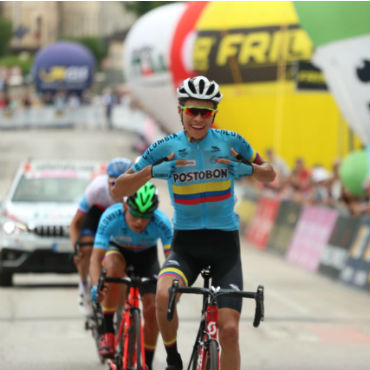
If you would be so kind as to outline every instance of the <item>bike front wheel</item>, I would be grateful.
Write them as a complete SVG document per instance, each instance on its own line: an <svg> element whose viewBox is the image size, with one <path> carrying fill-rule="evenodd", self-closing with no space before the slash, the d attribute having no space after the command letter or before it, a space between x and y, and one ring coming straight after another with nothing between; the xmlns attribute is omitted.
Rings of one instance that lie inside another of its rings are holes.
<svg viewBox="0 0 370 370"><path fill-rule="evenodd" d="M140 318L140 312L134 309L132 317L131 326L129 330L128 347L128 354L127 369L145 370L145 359L143 362L144 356L144 350L143 346L141 325Z"/></svg>
<svg viewBox="0 0 370 370"><path fill-rule="evenodd" d="M218 351L218 346L216 340L211 340L207 343L207 347L203 344L197 346L193 351L188 369L195 370L219 370Z"/></svg>
<svg viewBox="0 0 370 370"><path fill-rule="evenodd" d="M205 362L205 370L218 370L219 368L218 357L218 353L217 342L214 340L210 340L208 344L208 347L206 351Z"/></svg>

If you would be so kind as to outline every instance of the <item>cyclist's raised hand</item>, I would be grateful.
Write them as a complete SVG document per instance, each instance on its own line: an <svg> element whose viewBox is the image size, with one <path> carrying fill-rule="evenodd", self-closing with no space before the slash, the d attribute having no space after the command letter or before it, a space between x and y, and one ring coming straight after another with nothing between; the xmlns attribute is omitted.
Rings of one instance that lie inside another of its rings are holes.
<svg viewBox="0 0 370 370"><path fill-rule="evenodd" d="M245 176L249 176L253 174L253 165L244 157L240 154L236 152L233 148L230 149L231 153L235 159L236 160L232 160L225 158L219 158L215 159L215 162L220 163L226 164L229 168L231 175L236 179L238 179Z"/></svg>
<svg viewBox="0 0 370 370"><path fill-rule="evenodd" d="M171 153L170 155L163 158L159 160L152 165L152 170L151 168L152 175L154 178L169 179L176 169L177 166L182 166L188 164L188 161L184 160L174 160L175 153Z"/></svg>

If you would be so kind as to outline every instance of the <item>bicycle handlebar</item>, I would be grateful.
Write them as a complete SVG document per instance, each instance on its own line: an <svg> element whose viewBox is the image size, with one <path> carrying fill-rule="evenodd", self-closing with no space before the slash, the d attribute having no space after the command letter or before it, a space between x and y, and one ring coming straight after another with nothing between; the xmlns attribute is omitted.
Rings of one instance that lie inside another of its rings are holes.
<svg viewBox="0 0 370 370"><path fill-rule="evenodd" d="M74 252L74 255L78 256L81 248L89 246L89 247L93 247L93 243L92 241L84 242L80 242L78 238L74 244L73 248Z"/></svg>
<svg viewBox="0 0 370 370"><path fill-rule="evenodd" d="M211 296L213 300L222 295L237 296L244 298L254 299L256 303L255 316L254 314L253 326L258 327L261 321L264 321L264 286L259 285L256 292L241 291L230 289L222 289L219 287L215 287L211 286L210 288L194 287L180 287L178 279L174 279L172 286L169 289L169 300L167 312L167 320L171 321L173 317L174 312L176 293L199 294L205 296Z"/></svg>
<svg viewBox="0 0 370 370"><path fill-rule="evenodd" d="M107 271L103 270L98 282L98 289L99 291L103 290L105 282L110 283L117 283L124 284L130 286L137 287L157 282L157 276L150 277L141 277L133 275L129 277L130 276L122 277L108 277L106 276L106 272Z"/></svg>

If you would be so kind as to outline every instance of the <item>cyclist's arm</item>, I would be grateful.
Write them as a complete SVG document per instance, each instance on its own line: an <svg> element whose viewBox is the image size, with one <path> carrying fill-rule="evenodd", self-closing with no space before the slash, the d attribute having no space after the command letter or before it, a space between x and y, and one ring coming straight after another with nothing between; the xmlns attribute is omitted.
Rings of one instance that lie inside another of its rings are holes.
<svg viewBox="0 0 370 370"><path fill-rule="evenodd" d="M276 173L272 165L261 158L260 157L259 163L252 163L253 169L253 177L262 182L271 182L275 179L276 175Z"/></svg>
<svg viewBox="0 0 370 370"><path fill-rule="evenodd" d="M91 282L91 286L97 285L100 276L102 271L102 262L106 252L106 249L94 247L91 255L89 271L90 278Z"/></svg>
<svg viewBox="0 0 370 370"><path fill-rule="evenodd" d="M77 210L77 211L72 220L70 226L70 239L73 246L74 246L80 235L81 227L84 220L86 216L86 213L82 212L81 210Z"/></svg>
<svg viewBox="0 0 370 370"><path fill-rule="evenodd" d="M152 174L151 170L153 165L148 165L141 170L136 172L131 168L123 174L117 178L116 182L112 190L112 194L115 199L121 199L125 196L128 196L133 194L142 186L148 181L152 178Z"/></svg>
<svg viewBox="0 0 370 370"><path fill-rule="evenodd" d="M250 162L253 168L253 172L252 176L259 181L264 182L271 182L276 178L276 173L272 165L264 160L250 145L247 141L240 136L238 136L234 143L235 149L231 147L231 153L235 158L235 154L239 154L243 157Z"/></svg>

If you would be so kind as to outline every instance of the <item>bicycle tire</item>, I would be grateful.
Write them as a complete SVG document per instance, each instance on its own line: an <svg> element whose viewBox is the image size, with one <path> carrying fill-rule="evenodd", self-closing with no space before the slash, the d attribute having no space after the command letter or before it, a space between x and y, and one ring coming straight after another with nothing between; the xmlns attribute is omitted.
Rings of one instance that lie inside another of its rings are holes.
<svg viewBox="0 0 370 370"><path fill-rule="evenodd" d="M206 350L206 363L205 370L218 370L218 354L217 343L215 340L211 339L208 343L208 347Z"/></svg>
<svg viewBox="0 0 370 370"><path fill-rule="evenodd" d="M188 369L193 370L197 370L198 359L199 357L199 345L197 345L196 349L195 347L191 356L191 358L189 364Z"/></svg>
<svg viewBox="0 0 370 370"><path fill-rule="evenodd" d="M106 359L101 356L100 357L99 351L100 339L103 333L103 315L101 311L101 309L99 305L92 305L92 311L93 313L91 318L92 322L92 323L88 325L91 330L93 338L95 343L98 356L101 363L104 364Z"/></svg>
<svg viewBox="0 0 370 370"><path fill-rule="evenodd" d="M131 326L129 330L129 335L128 352L130 356L128 360L128 369L137 370L145 370L142 363L143 349L141 339L140 313L139 310L134 310L132 316L131 322ZM134 367L135 363L136 362L136 367ZM136 356L136 361L135 360Z"/></svg>

